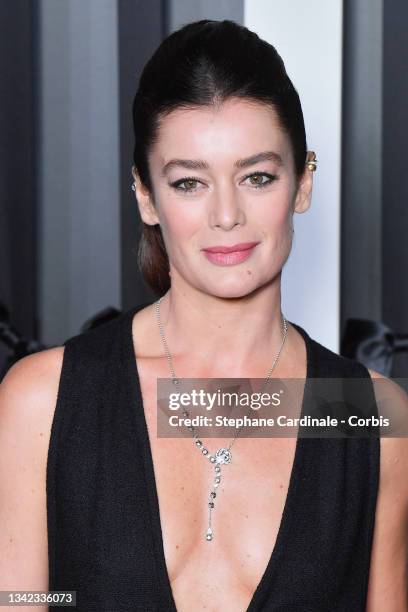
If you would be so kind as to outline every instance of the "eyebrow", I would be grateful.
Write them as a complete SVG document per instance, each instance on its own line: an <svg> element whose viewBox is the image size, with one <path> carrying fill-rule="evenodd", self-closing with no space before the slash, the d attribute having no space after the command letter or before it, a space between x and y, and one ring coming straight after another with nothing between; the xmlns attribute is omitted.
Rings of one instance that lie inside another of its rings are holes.
<svg viewBox="0 0 408 612"><path fill-rule="evenodd" d="M246 158L237 160L233 165L237 168L245 168L260 162L270 160L275 162L279 166L283 165L282 157L277 153L273 151L265 151ZM163 166L162 175L164 176L174 167L180 167L195 170L206 170L210 167L208 163L203 160L181 159L172 159Z"/></svg>

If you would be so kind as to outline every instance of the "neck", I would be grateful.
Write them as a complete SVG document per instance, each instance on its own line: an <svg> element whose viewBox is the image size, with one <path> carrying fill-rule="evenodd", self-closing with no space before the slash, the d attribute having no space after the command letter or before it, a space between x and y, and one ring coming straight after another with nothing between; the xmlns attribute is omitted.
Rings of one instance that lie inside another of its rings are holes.
<svg viewBox="0 0 408 612"><path fill-rule="evenodd" d="M196 360L198 365L205 363L208 371L220 376L222 372L229 372L234 376L248 376L258 372L267 372L282 343L283 335L283 317L281 311L280 279L277 283L243 298L227 298L217 297L197 291L174 286L165 294L160 304L160 317L169 350L173 359L178 361L181 367L185 366L191 371ZM280 360L283 358L284 348Z"/></svg>

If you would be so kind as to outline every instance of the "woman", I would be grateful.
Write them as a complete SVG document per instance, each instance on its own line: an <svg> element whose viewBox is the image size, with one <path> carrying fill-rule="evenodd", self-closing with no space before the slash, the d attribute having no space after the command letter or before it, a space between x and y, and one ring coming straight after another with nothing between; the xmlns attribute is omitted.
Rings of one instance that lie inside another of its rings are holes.
<svg viewBox="0 0 408 612"><path fill-rule="evenodd" d="M300 101L276 49L233 21L201 21L187 25L167 38L145 67L133 105L135 136L133 186L143 225L139 254L142 273L161 300L131 309L112 322L67 340L64 346L22 359L4 378L1 403L1 588L76 590L79 610L194 610L381 611L406 611L406 539L408 488L405 477L408 461L405 439L381 439L381 466L378 439L239 438L234 446L229 466L215 459L216 449L230 449L231 438L186 438L158 438L156 388L157 378L267 378L267 373L280 378L343 377L380 377L355 361L343 358L313 340L300 326L286 321L281 312L281 273L292 246L294 213L305 213L310 205L315 157L307 148ZM211 495L207 500L212 471L217 467Z"/></svg>

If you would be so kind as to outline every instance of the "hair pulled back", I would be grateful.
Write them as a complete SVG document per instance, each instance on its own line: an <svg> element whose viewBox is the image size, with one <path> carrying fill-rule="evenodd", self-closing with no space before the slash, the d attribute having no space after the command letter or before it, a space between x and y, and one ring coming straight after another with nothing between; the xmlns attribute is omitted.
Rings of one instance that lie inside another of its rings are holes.
<svg viewBox="0 0 408 612"><path fill-rule="evenodd" d="M148 155L157 138L160 120L175 109L218 105L230 98L244 98L270 105L275 110L281 127L288 135L292 148L297 183L304 172L307 148L304 120L299 96L286 72L283 61L274 46L259 38L257 34L231 20L218 21L206 19L190 23L169 35L160 45L144 67L133 103L132 110L135 142L133 160L141 181L149 191L154 201L154 192L149 170ZM158 296L164 294L170 286L169 263L159 223L153 226L143 223L138 252L138 264L145 281Z"/></svg>

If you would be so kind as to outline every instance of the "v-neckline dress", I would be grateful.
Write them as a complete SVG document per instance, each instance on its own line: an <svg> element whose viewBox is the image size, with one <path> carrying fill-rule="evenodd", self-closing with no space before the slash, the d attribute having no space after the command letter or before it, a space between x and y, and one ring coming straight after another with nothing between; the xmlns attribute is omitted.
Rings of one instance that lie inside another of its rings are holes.
<svg viewBox="0 0 408 612"><path fill-rule="evenodd" d="M49 554L49 590L77 590L77 610L92 612L129 610L149 612L173 612L177 611L166 564L154 467L132 336L133 314L148 304L141 304L122 313L112 321L66 340L58 393L51 433L47 466L47 507ZM298 434L287 494L275 544L264 572L254 592L246 612L364 612L368 581L379 474L379 438L305 438ZM301 415L310 400L309 385L313 377L360 377L372 383L367 369L360 363L340 356L313 340L301 326L291 322L306 340L307 372ZM372 386L360 398L376 408Z"/></svg>
<svg viewBox="0 0 408 612"><path fill-rule="evenodd" d="M143 450L143 457L145 469L148 495L150 506L152 528L162 587L169 601L169 612L177 610L169 577L165 556L157 488L151 447L143 403L138 367L134 347L137 343L132 335L132 324L134 315L139 308L135 308L130 312L124 327L123 345L126 353L126 362L130 367L126 368L127 383L132 390L131 396L135 398L135 408L134 412L137 423L137 431L139 435L139 441ZM285 541L290 535L288 517L291 513L291 508L295 507L298 502L297 496L299 473L299 466L302 462L302 457L304 450L304 438L298 436L289 481L288 489L275 543L264 572L254 592L246 612L255 612L260 601L263 597L265 588L274 572L279 561L279 556L285 545ZM306 380L300 416L304 415L307 396L307 381L314 376L311 354L312 348L309 335L299 326L292 323L304 338L306 349Z"/></svg>

